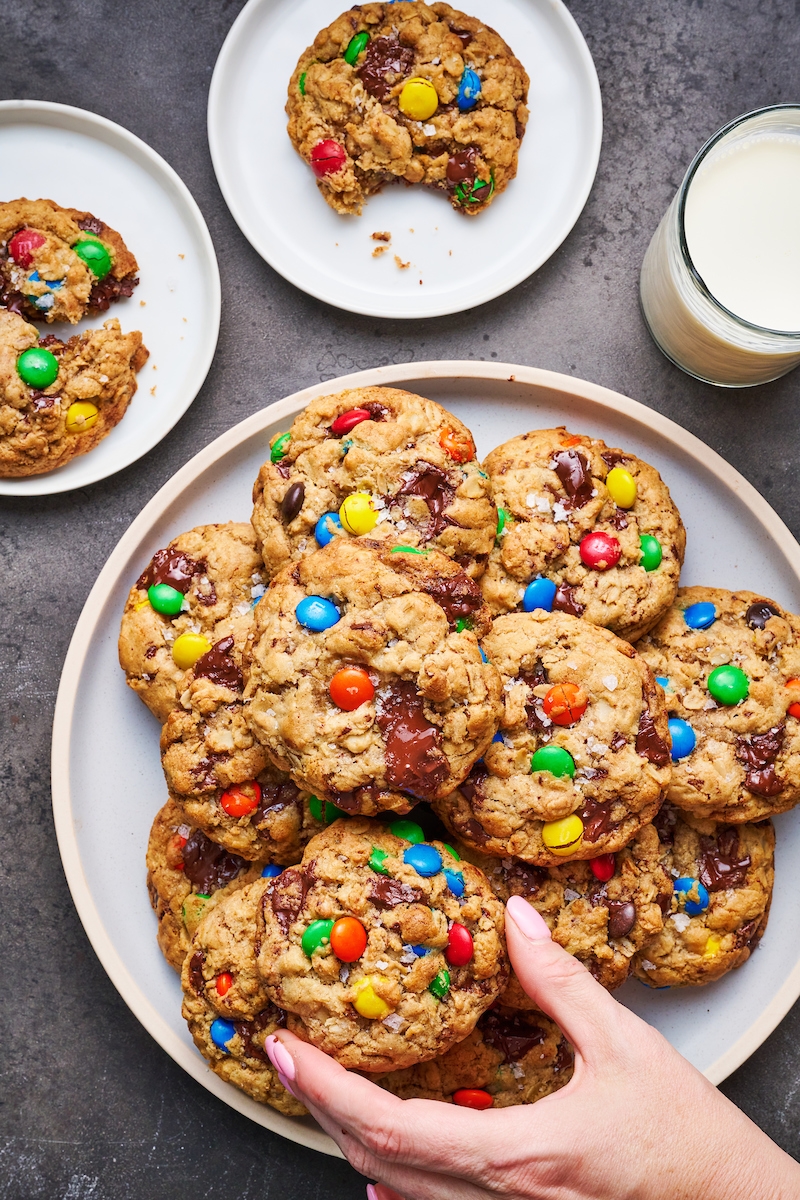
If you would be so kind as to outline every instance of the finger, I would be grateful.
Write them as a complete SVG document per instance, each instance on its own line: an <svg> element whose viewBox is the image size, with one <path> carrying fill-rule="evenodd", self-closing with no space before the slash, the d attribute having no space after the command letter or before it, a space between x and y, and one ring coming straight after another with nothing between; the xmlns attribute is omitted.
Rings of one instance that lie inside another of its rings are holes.
<svg viewBox="0 0 800 1200"><path fill-rule="evenodd" d="M380 1183L367 1185L367 1200L408 1200L408 1198L403 1197L392 1189Z"/></svg>
<svg viewBox="0 0 800 1200"><path fill-rule="evenodd" d="M506 905L506 934L509 953L515 973L527 995L556 1022L584 1060L593 1061L610 1052L613 1044L624 1036L632 1014L616 1002L579 961L552 940L548 927L538 912L521 896L511 896Z"/></svg>

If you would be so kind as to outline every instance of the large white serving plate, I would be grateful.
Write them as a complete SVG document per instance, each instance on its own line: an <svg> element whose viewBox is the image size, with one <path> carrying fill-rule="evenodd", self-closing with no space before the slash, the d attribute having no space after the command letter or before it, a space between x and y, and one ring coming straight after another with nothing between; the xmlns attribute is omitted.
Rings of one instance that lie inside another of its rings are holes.
<svg viewBox="0 0 800 1200"><path fill-rule="evenodd" d="M584 207L596 173L602 133L602 109L599 85L592 58L576 23L561 0L472 0L463 7L501 33L530 75L530 118L520 152L517 176L486 212L473 219L453 210L444 194L395 184L367 201L360 217L337 215L321 198L312 172L293 149L286 131L286 90L297 59L318 33L348 7L342 0L250 0L231 28L216 64L209 95L208 129L211 154L220 188L237 224L261 256L291 283L342 310L392 318L419 318L463 311L504 293L540 267L562 243ZM374 259L372 231L391 231L391 250ZM411 267L399 269L395 255Z"/></svg>
<svg viewBox="0 0 800 1200"><path fill-rule="evenodd" d="M268 452L269 437L285 428L311 398L355 386L395 385L428 395L456 413L474 432L480 457L512 435L561 423L637 453L660 469L689 529L684 583L752 589L800 612L800 548L773 510L738 473L696 438L656 412L607 389L562 375L520 366L466 362L433 362L376 368L310 387L270 406L233 428L192 459L149 503L120 540L89 595L67 655L56 706L53 741L53 803L58 840L69 885L85 929L108 974L134 1013L176 1062L233 1108L287 1138L329 1153L339 1152L311 1120L290 1119L258 1105L211 1073L195 1049L182 1018L179 982L156 946L156 925L145 887L144 856L151 822L167 795L159 763L157 723L125 683L116 658L119 621L129 589L154 552L179 533L206 522L249 519L251 486ZM777 818L777 882L768 930L751 964L704 989L653 991L631 981L617 995L656 1027L713 1082L720 1082L763 1042L800 993L800 947L795 936L800 916L800 890L795 886L796 863L800 861L800 810ZM97 736L96 713L103 713L103 738Z"/></svg>
<svg viewBox="0 0 800 1200"><path fill-rule="evenodd" d="M50 198L60 205L90 212L118 230L138 260L140 283L131 297L111 305L109 311L72 326L64 322L37 325L41 335L52 333L64 340L115 316L124 331L140 330L151 357L137 376L138 388L121 423L94 449L50 473L23 478L0 479L0 495L48 495L87 486L133 463L162 439L188 408L202 385L214 355L220 323L220 281L215 252L204 219L185 184L163 158L132 133L102 116L69 106L34 100L0 101L0 160L4 164L1 200Z"/></svg>

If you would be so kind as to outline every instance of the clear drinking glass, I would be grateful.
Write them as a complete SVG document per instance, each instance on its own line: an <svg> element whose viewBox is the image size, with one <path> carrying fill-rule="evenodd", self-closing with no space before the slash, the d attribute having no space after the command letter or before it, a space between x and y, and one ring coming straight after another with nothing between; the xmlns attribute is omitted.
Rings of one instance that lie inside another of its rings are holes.
<svg viewBox="0 0 800 1200"><path fill-rule="evenodd" d="M686 211L692 185L725 159L756 147L761 171L764 154L800 154L800 106L783 104L766 107L743 115L722 128L701 149L689 167L680 188L654 234L643 261L640 282L640 298L643 315L653 339L668 358L685 372L703 381L726 387L747 387L779 378L800 363L800 332L764 327L740 316L720 302L701 275L690 253L686 233ZM731 250L734 262L737 249L732 238ZM800 297L800 275L795 282ZM695 244L695 257L699 257L700 246ZM800 223L800 208L795 218Z"/></svg>

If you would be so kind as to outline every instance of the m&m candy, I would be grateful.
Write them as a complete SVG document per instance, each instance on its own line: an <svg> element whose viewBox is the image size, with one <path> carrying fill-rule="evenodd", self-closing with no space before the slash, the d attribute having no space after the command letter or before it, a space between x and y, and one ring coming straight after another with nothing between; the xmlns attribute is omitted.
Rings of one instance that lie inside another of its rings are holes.
<svg viewBox="0 0 800 1200"><path fill-rule="evenodd" d="M371 420L372 416L368 409L356 408L347 411L336 418L332 423L330 427L330 433L334 436L342 436L350 431L362 422Z"/></svg>
<svg viewBox="0 0 800 1200"><path fill-rule="evenodd" d="M357 960L363 954L367 944L367 932L362 923L354 917L346 916L335 921L330 932L330 945L335 955L343 962L349 963Z"/></svg>
<svg viewBox="0 0 800 1200"><path fill-rule="evenodd" d="M685 898L684 907L687 914L691 916L699 916L709 907L710 901L709 893L703 884L698 880L688 877L682 877L674 881L674 891L677 896L688 897L689 893L694 892L696 899Z"/></svg>
<svg viewBox="0 0 800 1200"><path fill-rule="evenodd" d="M389 1004L380 996L375 991L372 980L368 977L364 977L355 983L356 996L353 1002L353 1006L359 1014L367 1019L376 1020L383 1020L392 1010Z"/></svg>
<svg viewBox="0 0 800 1200"><path fill-rule="evenodd" d="M677 762L686 757L694 750L696 743L696 736L691 726L685 720L678 718L670 718L668 722L672 744L671 757L673 762Z"/></svg>
<svg viewBox="0 0 800 1200"><path fill-rule="evenodd" d="M795 701L790 703L787 710L789 715L791 715L797 719L800 719L800 702ZM785 686L800 689L800 679L788 679Z"/></svg>
<svg viewBox="0 0 800 1200"><path fill-rule="evenodd" d="M462 1088L456 1090L453 1094L452 1098L454 1104L480 1111L488 1109L493 1106L493 1098L490 1093L482 1089L472 1088Z"/></svg>
<svg viewBox="0 0 800 1200"><path fill-rule="evenodd" d="M218 1017L212 1022L209 1030L212 1041L216 1047L226 1053L231 1053L227 1048L227 1044L235 1035L236 1031L234 1026L231 1022Z"/></svg>
<svg viewBox="0 0 800 1200"><path fill-rule="evenodd" d="M344 147L333 139L326 139L316 144L312 149L310 164L315 175L319 178L338 173L344 169L347 157Z"/></svg>
<svg viewBox="0 0 800 1200"><path fill-rule="evenodd" d="M309 797L309 810L314 819L329 824L338 819L349 815L343 810L327 800L324 803L317 797L313 795Z"/></svg>
<svg viewBox="0 0 800 1200"><path fill-rule="evenodd" d="M65 419L65 427L67 433L74 434L88 432L97 422L99 415L99 409L89 401L77 401L70 405L67 411Z"/></svg>
<svg viewBox="0 0 800 1200"><path fill-rule="evenodd" d="M371 496L367 493L358 492L352 494L345 499L339 510L339 516L343 527L347 532L358 536L370 532L378 522L378 514Z"/></svg>
<svg viewBox="0 0 800 1200"><path fill-rule="evenodd" d="M309 596L300 601L295 610L295 616L299 623L310 630L316 632L324 631L337 623L341 618L340 612L330 600L316 596Z"/></svg>
<svg viewBox="0 0 800 1200"><path fill-rule="evenodd" d="M317 522L314 532L315 539L320 547L324 547L331 541L333 537L343 532L343 528L341 520L337 512L329 512L322 515Z"/></svg>
<svg viewBox="0 0 800 1200"><path fill-rule="evenodd" d="M385 865L385 861L389 856L387 852L373 845L368 862L369 868L378 873L388 876L389 872Z"/></svg>
<svg viewBox="0 0 800 1200"><path fill-rule="evenodd" d="M58 374L58 360L48 349L34 347L22 352L17 361L17 371L23 382L38 390L45 389L54 382Z"/></svg>
<svg viewBox="0 0 800 1200"><path fill-rule="evenodd" d="M445 426L439 431L438 440L440 445L454 462L463 463L468 461L475 455L475 447L470 437L458 434L452 427Z"/></svg>
<svg viewBox="0 0 800 1200"><path fill-rule="evenodd" d="M425 838L424 832L419 824L413 821L403 818L391 821L390 830L394 835L414 844L418 844L424 842Z"/></svg>
<svg viewBox="0 0 800 1200"><path fill-rule="evenodd" d="M373 699L375 691L374 686L366 670L354 667L341 669L332 678L329 685L329 692L332 700L340 709L350 712Z"/></svg>
<svg viewBox="0 0 800 1200"><path fill-rule="evenodd" d="M217 993L220 997L224 997L231 988L233 981L231 974L227 972L222 972L216 977L215 986Z"/></svg>
<svg viewBox="0 0 800 1200"><path fill-rule="evenodd" d="M630 509L635 502L637 493L637 483L629 471L619 467L614 467L609 472L605 480L606 486L611 498L617 507L623 509Z"/></svg>
<svg viewBox="0 0 800 1200"><path fill-rule="evenodd" d="M725 664L714 669L708 677L707 684L708 689L713 698L723 705L732 706L737 704L746 699L749 693L749 680L745 672L733 664Z"/></svg>
<svg viewBox="0 0 800 1200"><path fill-rule="evenodd" d="M17 231L8 244L8 250L12 259L25 270L31 266L33 252L45 244L46 239L44 235L37 231L29 228L25 228Z"/></svg>
<svg viewBox="0 0 800 1200"><path fill-rule="evenodd" d="M588 698L581 688L570 682L554 685L548 692L543 699L543 708L545 715L557 725L562 726L568 726L576 723L585 713L588 702Z"/></svg>
<svg viewBox="0 0 800 1200"><path fill-rule="evenodd" d="M722 938L711 933L707 939L703 953L703 958L711 958L718 954L722 944Z"/></svg>
<svg viewBox="0 0 800 1200"><path fill-rule="evenodd" d="M467 111L474 107L480 97L481 91L481 82L475 71L467 66L462 73L457 99L458 108L462 111Z"/></svg>
<svg viewBox="0 0 800 1200"><path fill-rule="evenodd" d="M354 36L348 44L343 56L345 61L350 65L354 65L359 55L365 48L369 41L369 35L366 31L362 31Z"/></svg>
<svg viewBox="0 0 800 1200"><path fill-rule="evenodd" d="M465 889L463 874L444 867L443 872L449 889L456 898L460 898L463 894Z"/></svg>
<svg viewBox="0 0 800 1200"><path fill-rule="evenodd" d="M474 953L473 937L464 925L454 921L450 928L448 936L448 945L445 951L445 957L452 966L462 966L471 961Z"/></svg>
<svg viewBox="0 0 800 1200"><path fill-rule="evenodd" d="M403 114L413 120L423 121L427 120L435 113L439 103L438 93L431 82L420 77L414 77L406 82L401 91L398 101L398 107Z"/></svg>
<svg viewBox="0 0 800 1200"><path fill-rule="evenodd" d="M430 877L442 870L442 859L438 851L432 846L423 842L412 846L403 851L403 861L416 870L418 874L424 877Z"/></svg>
<svg viewBox="0 0 800 1200"><path fill-rule="evenodd" d="M220 804L224 811L231 817L238 818L249 815L256 810L261 798L261 789L257 781L251 780L233 786L227 789L220 798Z"/></svg>
<svg viewBox="0 0 800 1200"><path fill-rule="evenodd" d="M305 485L301 482L295 482L288 488L283 497L280 504L281 517L283 522L288 525L298 514L301 511L305 496Z"/></svg>
<svg viewBox="0 0 800 1200"><path fill-rule="evenodd" d="M545 846L554 854L558 856L564 856L574 853L579 847L582 840L584 828L582 820L575 813L556 821L544 823L542 830L542 836Z"/></svg>
<svg viewBox="0 0 800 1200"><path fill-rule="evenodd" d="M640 538L640 547L641 555L640 564L648 573L657 569L661 564L663 553L661 545L656 538L650 535L642 535Z"/></svg>
<svg viewBox="0 0 800 1200"><path fill-rule="evenodd" d="M301 939L301 947L306 956L311 958L318 949L327 949L330 939L330 935L334 924L333 920L316 920L306 928Z"/></svg>
<svg viewBox="0 0 800 1200"><path fill-rule="evenodd" d="M203 636L193 632L187 632L180 635L175 641L172 648L172 659L181 670L188 670L205 654L211 649L210 642Z"/></svg>
<svg viewBox="0 0 800 1200"><path fill-rule="evenodd" d="M490 198L494 190L494 179L493 174L488 182L479 178L469 181L460 182L455 189L455 197L461 205L483 203Z"/></svg>
<svg viewBox="0 0 800 1200"><path fill-rule="evenodd" d="M428 986L428 990L440 1001L445 999L449 992L450 988L450 976L447 970L443 968L434 978Z"/></svg>
<svg viewBox="0 0 800 1200"><path fill-rule="evenodd" d="M690 628L698 630L707 628L714 623L717 615L715 605L710 602L700 602L688 606L684 611L684 620L686 625Z"/></svg>
<svg viewBox="0 0 800 1200"><path fill-rule="evenodd" d="M83 239L74 244L73 249L97 279L103 279L110 272L112 264L111 257L107 249L98 239Z"/></svg>
<svg viewBox="0 0 800 1200"><path fill-rule="evenodd" d="M579 547L580 556L585 565L592 569L604 571L616 565L621 555L621 545L616 538L602 531L595 531L586 535L581 541Z"/></svg>
<svg viewBox="0 0 800 1200"><path fill-rule="evenodd" d="M614 876L616 865L614 855L610 853L589 861L589 865L593 875L601 882L607 882Z"/></svg>
<svg viewBox="0 0 800 1200"><path fill-rule="evenodd" d="M264 878L274 878L281 874L284 868L277 864L269 864L262 870L261 877Z"/></svg>
<svg viewBox="0 0 800 1200"><path fill-rule="evenodd" d="M532 773L547 772L557 777L569 776L571 778L575 776L575 763L568 751L559 746L550 744L539 748L532 757L531 762Z"/></svg>
<svg viewBox="0 0 800 1200"><path fill-rule="evenodd" d="M540 609L548 612L552 612L553 604L557 590L556 584L548 578L537 578L528 584L523 595L522 606L527 613Z"/></svg>
<svg viewBox="0 0 800 1200"><path fill-rule="evenodd" d="M496 536L499 539L504 530L509 518L506 510L502 507L498 507L498 516Z"/></svg>
<svg viewBox="0 0 800 1200"><path fill-rule="evenodd" d="M287 432L280 435L272 446L270 453L271 463L276 464L284 457L287 452L291 437L291 433Z"/></svg>
<svg viewBox="0 0 800 1200"><path fill-rule="evenodd" d="M172 616L177 615L182 609L184 598L181 592L167 584L156 584L148 587L148 600L152 608L160 614Z"/></svg>

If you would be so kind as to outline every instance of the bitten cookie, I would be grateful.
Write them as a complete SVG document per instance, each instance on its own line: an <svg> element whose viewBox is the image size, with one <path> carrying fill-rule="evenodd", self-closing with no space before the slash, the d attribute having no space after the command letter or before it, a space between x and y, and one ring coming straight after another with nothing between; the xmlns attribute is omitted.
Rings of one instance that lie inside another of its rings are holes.
<svg viewBox="0 0 800 1200"><path fill-rule="evenodd" d="M214 843L199 829L190 823L177 805L169 799L156 816L150 834L146 858L148 889L152 906L158 918L158 944L168 962L179 972L200 919L226 895L258 879L267 865L266 859L250 862Z"/></svg>
<svg viewBox="0 0 800 1200"><path fill-rule="evenodd" d="M139 332L123 334L116 319L109 320L100 329L90 330L63 342L48 334L40 343L36 329L17 314L0 308L0 477L25 477L49 472L94 449L122 419L137 388L136 374L149 358Z"/></svg>
<svg viewBox="0 0 800 1200"><path fill-rule="evenodd" d="M198 1049L214 1072L255 1099L289 1115L305 1115L306 1108L283 1088L264 1048L265 1039L285 1024L285 1014L271 1003L264 990L258 975L255 956L256 913L268 880L259 880L225 897L200 923L195 933L182 970L183 1004L182 1013Z"/></svg>
<svg viewBox="0 0 800 1200"><path fill-rule="evenodd" d="M527 119L528 74L496 31L442 2L428 5L417 0L394 3L369 3L352 8L319 33L300 59L290 80L287 107L289 136L297 152L311 165L324 200L339 213L359 214L364 200L392 180L423 184L446 191L454 208L470 215L482 212L513 178Z"/></svg>
<svg viewBox="0 0 800 1200"><path fill-rule="evenodd" d="M633 642L658 622L675 598L685 547L685 531L670 492L655 469L629 453L607 447L602 440L571 434L562 428L536 431L512 439L491 452L483 464L491 479L500 515L500 531L481 584L492 613L541 609L565 612L609 629Z"/></svg>
<svg viewBox="0 0 800 1200"><path fill-rule="evenodd" d="M663 929L639 951L634 960L633 971L641 981L653 987L698 985L710 982L746 962L766 929L773 885L775 836L771 821L731 825L699 820L666 804L655 822L661 842L663 861L674 882L674 891Z"/></svg>
<svg viewBox="0 0 800 1200"><path fill-rule="evenodd" d="M800 801L800 619L773 601L748 591L731 592L717 588L694 587L681 589L675 604L656 628L636 646L664 686L672 736L673 771L668 796L679 807L709 820L732 822L753 821L788 810Z"/></svg>
<svg viewBox="0 0 800 1200"><path fill-rule="evenodd" d="M456 848L485 874L494 893L505 904L511 895L522 895L546 920L554 940L583 963L597 980L610 991L623 984L630 971L634 954L662 930L664 913L669 911L673 881L661 861L661 847L656 830L650 824L640 829L628 846L617 852L584 862L570 862L544 869L513 858L496 859L479 853L457 841ZM513 971L501 1003L523 1010L535 1007L522 988Z"/></svg>
<svg viewBox="0 0 800 1200"><path fill-rule="evenodd" d="M500 731L459 789L432 804L446 827L473 848L495 856L511 855L541 865L556 865L565 858L586 859L619 850L658 812L671 776L668 725L663 695L647 665L631 646L610 632L566 614L539 611L496 618L482 646L489 661L499 669L503 687Z"/></svg>
<svg viewBox="0 0 800 1200"><path fill-rule="evenodd" d="M488 479L478 465L471 433L459 420L436 403L399 389L373 387L352 390L316 399L294 420L290 432L273 437L270 459L263 466L255 485L253 521L269 576L337 536L365 536L417 548L436 548L456 559L472 578L480 576L493 543L497 517Z"/></svg>
<svg viewBox="0 0 800 1200"><path fill-rule="evenodd" d="M235 664L240 665L242 648L252 625L252 607L264 591L264 570L250 523L227 523L201 526L179 536L156 553L131 590L123 613L119 642L119 659L129 684L162 723L178 704L186 670L215 644L230 637Z"/></svg>
<svg viewBox="0 0 800 1200"><path fill-rule="evenodd" d="M500 681L496 668L482 660L477 637L490 625L478 586L450 559L434 551L423 554L394 549L370 541L335 539L329 546L288 567L273 580L257 608L246 692L249 722L273 761L303 788L349 812L371 815L382 809L409 810L413 796L429 799L451 792L490 743L498 722Z"/></svg>
<svg viewBox="0 0 800 1200"><path fill-rule="evenodd" d="M392 1072L376 1081L384 1088L403 1099L420 1098L437 1100L479 1110L532 1103L560 1089L572 1078L574 1061L574 1051L553 1021L537 1010L522 1012L498 1005L482 1015L472 1033L439 1058L399 1071Z"/></svg>
<svg viewBox="0 0 800 1200"><path fill-rule="evenodd" d="M126 246L120 234L90 213L59 206L51 200L29 200L22 198L0 204L0 305L31 320L66 321L75 324L86 315L107 311L111 302L131 295L138 282L136 259Z"/></svg>
<svg viewBox="0 0 800 1200"><path fill-rule="evenodd" d="M301 866L288 868L265 889L260 907L258 968L271 1000L287 1011L287 1028L328 1053L344 1066L374 1072L404 1067L434 1057L466 1037L506 984L508 966L503 943L503 910L480 871L456 859L442 843L413 843L390 832L387 826L359 818L335 823L307 845Z"/></svg>

